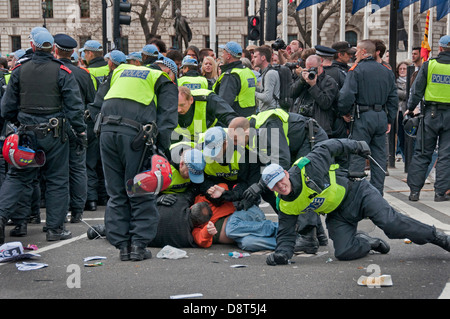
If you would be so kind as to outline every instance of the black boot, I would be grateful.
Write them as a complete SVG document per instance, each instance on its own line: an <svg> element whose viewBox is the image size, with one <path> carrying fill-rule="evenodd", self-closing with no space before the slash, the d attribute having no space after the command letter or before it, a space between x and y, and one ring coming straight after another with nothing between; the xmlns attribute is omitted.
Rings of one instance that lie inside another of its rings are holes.
<svg viewBox="0 0 450 319"><path fill-rule="evenodd" d="M361 232L357 232L356 237L364 239L368 241L370 245L372 250L379 252L382 254L387 254L390 250L390 248L389 244L385 241L379 238L370 237L367 233Z"/></svg>
<svg viewBox="0 0 450 319"><path fill-rule="evenodd" d="M121 247L120 250L119 257L121 261L126 261L130 260L130 253L131 247L129 246L125 246L127 247Z"/></svg>
<svg viewBox="0 0 450 319"><path fill-rule="evenodd" d="M85 205L85 210L88 211L96 211L97 209L97 201L87 201Z"/></svg>
<svg viewBox="0 0 450 319"><path fill-rule="evenodd" d="M70 223L80 223L82 220L82 216L83 212L77 211L73 211L72 210L71 215Z"/></svg>
<svg viewBox="0 0 450 319"><path fill-rule="evenodd" d="M450 195L448 194L442 193L444 194L435 193L434 201L436 202L449 201L450 199Z"/></svg>
<svg viewBox="0 0 450 319"><path fill-rule="evenodd" d="M320 246L327 246L328 244L328 238L323 226L321 222L317 228L317 237Z"/></svg>
<svg viewBox="0 0 450 319"><path fill-rule="evenodd" d="M409 196L409 200L412 201L417 201L419 200L420 192L416 191L411 191Z"/></svg>
<svg viewBox="0 0 450 319"><path fill-rule="evenodd" d="M19 237L26 236L27 234L27 223L23 222L19 223L10 231L10 236L15 237Z"/></svg>
<svg viewBox="0 0 450 319"><path fill-rule="evenodd" d="M151 252L145 248L133 244L131 245L130 254L130 259L134 261L140 261L146 259L150 259L152 256Z"/></svg>
<svg viewBox="0 0 450 319"><path fill-rule="evenodd" d="M450 252L450 236L440 231L436 231L435 229L435 239L431 242L436 245L437 245Z"/></svg>
<svg viewBox="0 0 450 319"><path fill-rule="evenodd" d="M318 250L319 246L319 242L316 235L316 229L314 226L311 230L304 234L299 234L298 233L297 238L295 243L294 252L300 252L302 251L308 254L315 254Z"/></svg>
<svg viewBox="0 0 450 319"><path fill-rule="evenodd" d="M46 240L49 241L55 241L68 239L72 237L72 233L64 228L62 226L61 228L53 229L47 228L46 236Z"/></svg>

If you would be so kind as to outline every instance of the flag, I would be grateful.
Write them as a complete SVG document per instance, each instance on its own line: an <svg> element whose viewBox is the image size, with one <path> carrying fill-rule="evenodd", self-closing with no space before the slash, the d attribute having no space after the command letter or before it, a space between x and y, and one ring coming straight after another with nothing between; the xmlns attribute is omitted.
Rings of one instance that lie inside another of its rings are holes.
<svg viewBox="0 0 450 319"><path fill-rule="evenodd" d="M430 12L429 9L427 13L425 29L424 38L421 44L421 54L422 60L423 62L428 60L429 54L431 50L431 49L429 45L428 38L429 24Z"/></svg>
<svg viewBox="0 0 450 319"><path fill-rule="evenodd" d="M398 11L400 11L409 6L418 1L419 0L399 0L399 7Z"/></svg>
<svg viewBox="0 0 450 319"><path fill-rule="evenodd" d="M422 13L435 6L437 6L447 1L448 0L421 0L420 13Z"/></svg>
<svg viewBox="0 0 450 319"><path fill-rule="evenodd" d="M450 13L450 1L448 0L445 1L437 5L437 21L438 21ZM447 23L449 23L448 21Z"/></svg>
<svg viewBox="0 0 450 319"><path fill-rule="evenodd" d="M372 5L372 13L376 12L377 10L382 8L388 5L390 5L390 0L373 0L371 1Z"/></svg>
<svg viewBox="0 0 450 319"><path fill-rule="evenodd" d="M370 0L353 0L352 15L353 15L358 11L368 5L369 1Z"/></svg>
<svg viewBox="0 0 450 319"><path fill-rule="evenodd" d="M308 7L322 2L323 2L328 0L302 0L299 5L296 9L296 11L299 11Z"/></svg>

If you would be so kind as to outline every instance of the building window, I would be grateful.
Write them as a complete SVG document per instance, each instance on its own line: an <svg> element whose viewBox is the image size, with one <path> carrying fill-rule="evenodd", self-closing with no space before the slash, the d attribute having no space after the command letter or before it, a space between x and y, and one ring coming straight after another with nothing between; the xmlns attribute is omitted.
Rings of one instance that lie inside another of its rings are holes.
<svg viewBox="0 0 450 319"><path fill-rule="evenodd" d="M44 0L43 3L43 7L44 13L46 18L53 18L53 0Z"/></svg>
<svg viewBox="0 0 450 319"><path fill-rule="evenodd" d="M21 49L22 45L21 44L21 36L11 36L11 44L12 52L14 52L20 49Z"/></svg>
<svg viewBox="0 0 450 319"><path fill-rule="evenodd" d="M206 1L205 8L205 17L209 17L210 9L210 0L204 0ZM217 16L217 1L219 0L216 0L215 3L215 8L216 18Z"/></svg>
<svg viewBox="0 0 450 319"><path fill-rule="evenodd" d="M219 49L218 44L219 46L219 37L220 36L216 35L216 39L215 48L213 48L214 51L217 57L217 55ZM210 36L204 36L205 49L206 48L210 48Z"/></svg>
<svg viewBox="0 0 450 319"><path fill-rule="evenodd" d="M79 1L80 9L80 18L90 18L90 1L88 0L81 0Z"/></svg>
<svg viewBox="0 0 450 319"><path fill-rule="evenodd" d="M10 8L11 18L19 18L19 0L10 0Z"/></svg>
<svg viewBox="0 0 450 319"><path fill-rule="evenodd" d="M356 32L352 31L346 31L345 34L345 41L346 41L352 45L352 46L356 47L357 43L357 36Z"/></svg>

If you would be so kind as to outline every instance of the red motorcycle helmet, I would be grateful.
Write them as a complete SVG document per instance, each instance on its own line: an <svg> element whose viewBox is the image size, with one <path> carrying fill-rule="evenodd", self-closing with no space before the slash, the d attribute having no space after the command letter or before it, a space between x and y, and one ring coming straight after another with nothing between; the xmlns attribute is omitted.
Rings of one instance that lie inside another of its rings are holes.
<svg viewBox="0 0 450 319"><path fill-rule="evenodd" d="M17 168L20 169L31 167L40 167L44 165L46 160L44 151L38 150L40 151L35 151L29 148L20 145L20 138L18 134L10 134L5 140L3 145L2 154L6 162L7 162Z"/></svg>
<svg viewBox="0 0 450 319"><path fill-rule="evenodd" d="M167 159L160 155L153 155L151 158L151 169L140 173L136 175L133 179L128 180L126 185L128 197L143 196L151 194L156 195L162 191L168 188L172 181L172 171L171 166Z"/></svg>

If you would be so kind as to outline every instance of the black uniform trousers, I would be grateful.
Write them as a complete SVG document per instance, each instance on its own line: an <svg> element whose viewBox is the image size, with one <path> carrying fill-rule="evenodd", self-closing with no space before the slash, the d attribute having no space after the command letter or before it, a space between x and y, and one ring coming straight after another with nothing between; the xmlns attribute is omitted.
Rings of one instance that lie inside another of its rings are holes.
<svg viewBox="0 0 450 319"><path fill-rule="evenodd" d="M46 179L45 200L46 198L46 225L48 229L59 229L63 227L68 205L69 181L69 143L62 143L61 138L55 138L51 132L44 137L36 139L36 143L35 150L44 150L46 158L46 162L42 169ZM32 182L38 180L39 168L30 168L18 169L11 166L2 185L0 192L0 217L15 219L14 215L19 201L23 199L29 201L32 197L35 183Z"/></svg>
<svg viewBox="0 0 450 319"><path fill-rule="evenodd" d="M386 170L387 162L386 142L387 120L387 114L383 111L377 112L373 110L360 113L360 118L356 118L354 122L351 134L351 139L359 141L366 141L370 148L373 159L377 161L384 170ZM371 162L370 165L370 182L382 195L384 188L385 174L376 164ZM364 171L366 159L358 155L352 154L349 157L349 172L356 172L363 173Z"/></svg>
<svg viewBox="0 0 450 319"><path fill-rule="evenodd" d="M69 170L70 174L69 176L70 186L69 207L72 213L82 213L86 202L87 192L87 185L86 162L86 148L80 146L77 143L75 134L72 132L71 128L68 128L69 152Z"/></svg>
<svg viewBox="0 0 450 319"><path fill-rule="evenodd" d="M377 226L384 231L388 238L393 239L400 239L407 238L416 244L420 245L432 242L435 238L435 227L427 225L394 210L375 188L366 180L362 180L353 182L348 191L347 196L339 207L334 211L326 215L326 223L329 235L332 240L335 251L335 257L340 260L352 260L364 257L370 252L371 246L368 241L362 238L356 237L358 222L366 218L368 218ZM279 217L279 227L277 235L277 245L276 252L284 253L290 259L293 255L296 237L295 226L297 219L297 215L288 215L280 212Z"/></svg>
<svg viewBox="0 0 450 319"><path fill-rule="evenodd" d="M435 237L435 227L424 224L393 209L389 204L374 187L366 180L359 181L351 182L347 196L338 209L328 214L326 218L326 223L330 238L332 239L335 251L335 257L341 260L351 260L360 258L366 256L371 249L369 242L363 238L355 237L357 230L358 221L368 218L386 234L389 239L400 239L407 238L416 244L422 245L431 242Z"/></svg>
<svg viewBox="0 0 450 319"><path fill-rule="evenodd" d="M155 238L157 231L159 219L159 213L156 207L155 195L128 197L126 190L126 184L129 179L133 179L136 174L140 173L140 169L139 164L143 150L136 151L131 148L131 144L137 132L131 129L129 134L126 133L113 131L103 126L100 136L100 148L107 192L110 197L105 212L105 219L106 237L109 242L117 248L127 247L131 244L141 247L145 247Z"/></svg>
<svg viewBox="0 0 450 319"><path fill-rule="evenodd" d="M450 189L450 107L438 109L434 118L431 115L431 107L425 107L425 112L424 119L420 125L424 125L424 136L422 136L422 128L419 126L416 139L414 153L408 169L407 183L411 191L420 191L424 185L426 177L427 170L430 163L439 137L438 158L436 165L436 180L434 185L436 193L442 194ZM422 155L422 143L424 146L424 151Z"/></svg>

